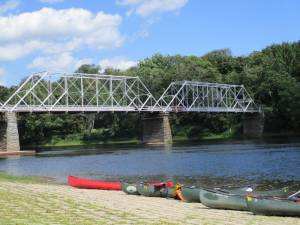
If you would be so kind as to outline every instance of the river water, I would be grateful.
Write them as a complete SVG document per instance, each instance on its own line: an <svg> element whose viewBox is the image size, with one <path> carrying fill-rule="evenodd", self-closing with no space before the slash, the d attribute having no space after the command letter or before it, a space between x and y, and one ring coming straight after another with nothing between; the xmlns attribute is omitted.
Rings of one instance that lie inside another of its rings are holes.
<svg viewBox="0 0 300 225"><path fill-rule="evenodd" d="M300 184L300 140L288 140L284 139L266 140L259 140L251 141L209 142L197 144L176 145L165 147L150 147L131 145L70 147L46 149L41 149L36 156L14 157L0 160L0 170L13 175L29 175L49 177L60 183L65 183L68 175L73 175L88 178L97 179L131 181L129 182L156 180L173 180L187 185L232 187L257 184L276 186Z"/></svg>

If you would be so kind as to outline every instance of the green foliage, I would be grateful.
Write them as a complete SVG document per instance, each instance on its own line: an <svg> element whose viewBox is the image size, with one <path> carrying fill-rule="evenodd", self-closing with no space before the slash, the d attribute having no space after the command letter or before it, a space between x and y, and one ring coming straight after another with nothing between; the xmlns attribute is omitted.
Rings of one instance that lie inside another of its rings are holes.
<svg viewBox="0 0 300 225"><path fill-rule="evenodd" d="M86 64L84 64L80 66L76 71L78 73L94 74L98 74L101 68L99 68L101 67L93 64L92 65Z"/></svg>

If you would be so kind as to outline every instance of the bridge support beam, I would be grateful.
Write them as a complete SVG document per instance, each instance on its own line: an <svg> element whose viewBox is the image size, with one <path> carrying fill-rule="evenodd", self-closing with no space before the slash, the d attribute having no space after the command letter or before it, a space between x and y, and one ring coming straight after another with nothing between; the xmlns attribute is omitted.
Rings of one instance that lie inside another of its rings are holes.
<svg viewBox="0 0 300 225"><path fill-rule="evenodd" d="M264 114L262 113L247 113L243 115L243 133L245 136L252 137L261 137L263 133L264 125Z"/></svg>
<svg viewBox="0 0 300 225"><path fill-rule="evenodd" d="M11 152L21 151L20 150L19 135L18 131L17 122L17 118L16 113L10 113L6 112L8 113L2 113L0 117L1 117L0 122L0 151Z"/></svg>
<svg viewBox="0 0 300 225"><path fill-rule="evenodd" d="M159 112L155 112L153 113L145 113L142 115L143 127L142 142L145 144L162 145L171 144L172 142L172 136L171 129L169 121L169 117L168 113Z"/></svg>

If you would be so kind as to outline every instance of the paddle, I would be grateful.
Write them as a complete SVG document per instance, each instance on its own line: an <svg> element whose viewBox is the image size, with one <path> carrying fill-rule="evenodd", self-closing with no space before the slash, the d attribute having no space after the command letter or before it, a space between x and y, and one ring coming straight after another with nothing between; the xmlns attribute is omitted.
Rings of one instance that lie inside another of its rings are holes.
<svg viewBox="0 0 300 225"><path fill-rule="evenodd" d="M296 197L299 193L300 195L300 190L298 191L293 194L287 197L289 198L286 199L290 200L294 197Z"/></svg>

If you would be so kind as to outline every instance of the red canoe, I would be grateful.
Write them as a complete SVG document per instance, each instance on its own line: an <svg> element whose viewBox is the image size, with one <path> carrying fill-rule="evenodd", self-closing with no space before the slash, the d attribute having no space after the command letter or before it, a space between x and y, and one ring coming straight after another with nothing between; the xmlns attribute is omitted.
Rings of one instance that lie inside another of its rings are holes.
<svg viewBox="0 0 300 225"><path fill-rule="evenodd" d="M122 190L122 183L118 181L109 181L93 180L80 178L73 176L68 176L68 184L73 187L89 189L93 189L110 190ZM173 187L173 183L172 181L169 181L165 182L150 182L147 184L162 186L160 185L164 185L167 187Z"/></svg>
<svg viewBox="0 0 300 225"><path fill-rule="evenodd" d="M113 180L113 182L97 180L92 180L80 178L72 176L69 176L68 179L68 184L71 186L79 188L93 189L110 190L120 190L122 189L122 185L121 182L116 181L115 183Z"/></svg>

